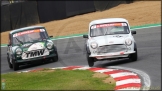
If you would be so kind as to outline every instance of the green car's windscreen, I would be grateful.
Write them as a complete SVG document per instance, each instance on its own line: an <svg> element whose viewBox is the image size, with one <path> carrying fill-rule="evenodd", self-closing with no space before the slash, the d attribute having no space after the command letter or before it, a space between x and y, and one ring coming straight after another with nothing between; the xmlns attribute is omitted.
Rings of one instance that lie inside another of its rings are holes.
<svg viewBox="0 0 162 91"><path fill-rule="evenodd" d="M32 42L41 41L48 38L47 31L46 33L45 29L41 28L43 29L26 30L28 31L19 32L14 34L13 35L12 41L14 42L12 42L13 44L14 45L26 43Z"/></svg>

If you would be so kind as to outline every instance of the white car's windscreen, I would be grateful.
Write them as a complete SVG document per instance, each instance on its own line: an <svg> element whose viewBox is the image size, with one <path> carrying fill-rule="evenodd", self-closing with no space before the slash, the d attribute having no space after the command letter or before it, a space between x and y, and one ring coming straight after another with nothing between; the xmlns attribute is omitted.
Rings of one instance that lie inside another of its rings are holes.
<svg viewBox="0 0 162 91"><path fill-rule="evenodd" d="M29 42L42 41L43 39L47 39L48 37L47 33L46 33L45 29L35 29L33 30L29 30L21 32L20 32L13 34L13 36L12 41L13 45L21 44Z"/></svg>
<svg viewBox="0 0 162 91"><path fill-rule="evenodd" d="M128 34L129 33L129 29L127 25L127 23L111 23L107 24L103 24L93 25L91 26L90 35L92 37L101 36L106 35L121 34Z"/></svg>

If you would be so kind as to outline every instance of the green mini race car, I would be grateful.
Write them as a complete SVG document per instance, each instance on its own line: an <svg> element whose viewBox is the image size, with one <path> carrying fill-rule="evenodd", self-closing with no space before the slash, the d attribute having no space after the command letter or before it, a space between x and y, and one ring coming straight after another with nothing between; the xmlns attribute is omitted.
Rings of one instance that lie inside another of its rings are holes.
<svg viewBox="0 0 162 91"><path fill-rule="evenodd" d="M10 68L13 68L14 71L18 70L20 65L24 64L25 63L30 63L37 60L37 61L40 60L42 61L46 59L52 59L53 62L56 61L54 62L58 61L58 56L57 49L53 42L50 38L54 36L48 36L47 32L46 31L45 27L41 26L32 26L30 27L26 27L14 30L9 33L9 43L7 49L7 57L8 63Z"/></svg>

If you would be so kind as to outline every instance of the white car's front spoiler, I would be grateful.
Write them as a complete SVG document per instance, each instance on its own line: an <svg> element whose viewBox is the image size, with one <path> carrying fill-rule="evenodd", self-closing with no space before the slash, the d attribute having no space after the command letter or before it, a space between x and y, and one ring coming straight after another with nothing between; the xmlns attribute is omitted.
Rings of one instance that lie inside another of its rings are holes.
<svg viewBox="0 0 162 91"><path fill-rule="evenodd" d="M128 57L129 54L135 53L135 51L130 51L132 52L121 52L111 53L107 53L100 55L96 55L92 54L88 57L94 57L98 59L112 58L123 57Z"/></svg>

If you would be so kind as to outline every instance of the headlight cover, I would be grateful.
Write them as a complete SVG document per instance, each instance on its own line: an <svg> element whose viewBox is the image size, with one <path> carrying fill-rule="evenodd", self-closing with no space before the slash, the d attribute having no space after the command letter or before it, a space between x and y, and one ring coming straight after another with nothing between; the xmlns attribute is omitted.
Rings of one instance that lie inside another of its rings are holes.
<svg viewBox="0 0 162 91"><path fill-rule="evenodd" d="M125 42L126 45L130 46L132 44L132 40L130 39L126 39Z"/></svg>
<svg viewBox="0 0 162 91"><path fill-rule="evenodd" d="M48 49L52 49L53 45L53 43L51 42L47 42L46 46Z"/></svg>
<svg viewBox="0 0 162 91"><path fill-rule="evenodd" d="M96 49L98 46L99 45L95 42L92 42L91 44L91 48Z"/></svg>
<svg viewBox="0 0 162 91"><path fill-rule="evenodd" d="M16 51L17 56L18 55L22 54L22 49L21 48L17 48Z"/></svg>

